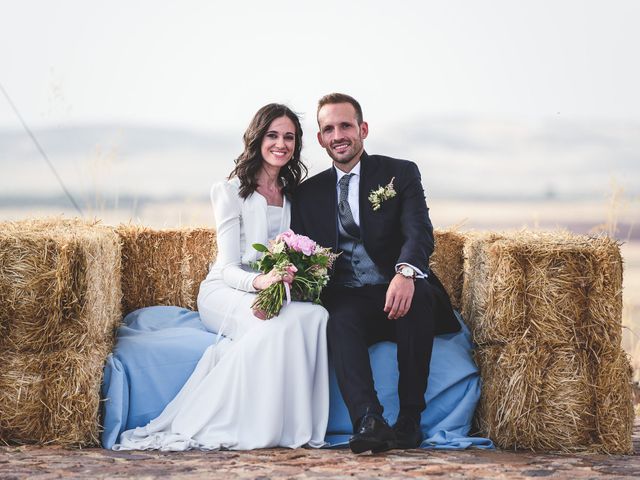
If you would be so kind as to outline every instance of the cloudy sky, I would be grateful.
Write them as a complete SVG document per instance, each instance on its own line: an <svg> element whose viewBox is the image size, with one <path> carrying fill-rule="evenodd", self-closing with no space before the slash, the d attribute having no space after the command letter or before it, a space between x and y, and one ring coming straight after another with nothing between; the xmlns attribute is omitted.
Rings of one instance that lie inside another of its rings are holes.
<svg viewBox="0 0 640 480"><path fill-rule="evenodd" d="M0 22L0 81L32 126L104 122L122 122L232 130L244 127L255 110L264 103L282 100L312 118L316 98L332 90L349 92L360 99L372 124L384 126L402 119L441 114L520 118L562 117L640 120L640 63L638 59L640 2L634 0L412 1L345 0L301 1L187 1L4 0ZM15 127L16 120L3 98L0 108L0 127Z"/></svg>

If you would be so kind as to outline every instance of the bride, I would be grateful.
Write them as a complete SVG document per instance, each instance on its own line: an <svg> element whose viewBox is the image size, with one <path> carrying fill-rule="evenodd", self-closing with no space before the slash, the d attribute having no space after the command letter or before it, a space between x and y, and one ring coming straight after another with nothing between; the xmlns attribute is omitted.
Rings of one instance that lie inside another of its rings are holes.
<svg viewBox="0 0 640 480"><path fill-rule="evenodd" d="M198 305L201 319L207 329L218 333L218 341L206 350L188 381L160 415L145 426L123 432L115 450L146 449L175 450L223 448L241 450L281 446L294 448L302 446L321 447L324 443L329 411L328 366L326 336L327 312L323 307L309 303L293 302L282 309L277 317L267 320L251 307L257 292L279 281L293 282L292 274L282 276L274 271L262 275L248 266L259 257L252 244L264 244L289 228L290 218L289 196L308 171L300 159L302 132L300 122L296 114L283 104L267 104L256 113L244 134L244 149L227 181L214 184L211 191L217 234L218 257L199 290Z"/></svg>

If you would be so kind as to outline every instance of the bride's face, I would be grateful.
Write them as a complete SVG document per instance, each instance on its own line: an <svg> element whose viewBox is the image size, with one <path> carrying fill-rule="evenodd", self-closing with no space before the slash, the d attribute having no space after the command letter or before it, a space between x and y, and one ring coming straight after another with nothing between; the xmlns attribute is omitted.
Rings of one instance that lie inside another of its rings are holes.
<svg viewBox="0 0 640 480"><path fill-rule="evenodd" d="M286 115L273 120L262 140L261 149L262 158L265 163L271 166L280 168L286 165L292 157L295 147L295 125Z"/></svg>

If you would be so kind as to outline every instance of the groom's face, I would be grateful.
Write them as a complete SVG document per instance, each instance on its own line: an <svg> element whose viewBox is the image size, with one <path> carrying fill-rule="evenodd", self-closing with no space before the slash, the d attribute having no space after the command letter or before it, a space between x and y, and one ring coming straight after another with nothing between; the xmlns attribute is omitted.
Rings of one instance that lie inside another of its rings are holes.
<svg viewBox="0 0 640 480"><path fill-rule="evenodd" d="M325 104L318 112L319 131L317 135L320 145L324 148L335 163L351 167L357 163L363 150L363 140L368 136L368 126L366 122L358 123L355 108L349 103Z"/></svg>

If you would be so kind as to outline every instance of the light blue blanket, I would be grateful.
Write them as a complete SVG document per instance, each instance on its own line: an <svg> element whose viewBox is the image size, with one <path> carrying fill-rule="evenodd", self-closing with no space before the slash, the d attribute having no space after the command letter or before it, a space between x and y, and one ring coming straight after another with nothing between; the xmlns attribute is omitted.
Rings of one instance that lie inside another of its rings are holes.
<svg viewBox="0 0 640 480"><path fill-rule="evenodd" d="M187 380L205 349L215 341L215 334L207 331L200 321L198 313L176 307L157 306L141 309L128 314L118 331L115 349L107 360L102 388L103 404L103 424L102 443L105 448L111 448L122 431L144 425L161 413ZM425 439L422 448L494 448L489 439L468 436L474 411L480 394L480 380L478 370L471 357L471 344L468 330L461 321L463 329L460 333L435 337L428 388L426 394L427 409L423 413L421 421ZM376 389L385 410L385 416L392 424L398 414L396 345L388 341L371 346L370 353ZM347 410L338 388L334 372L330 368L330 414L326 441L332 446L346 445L352 429Z"/></svg>

